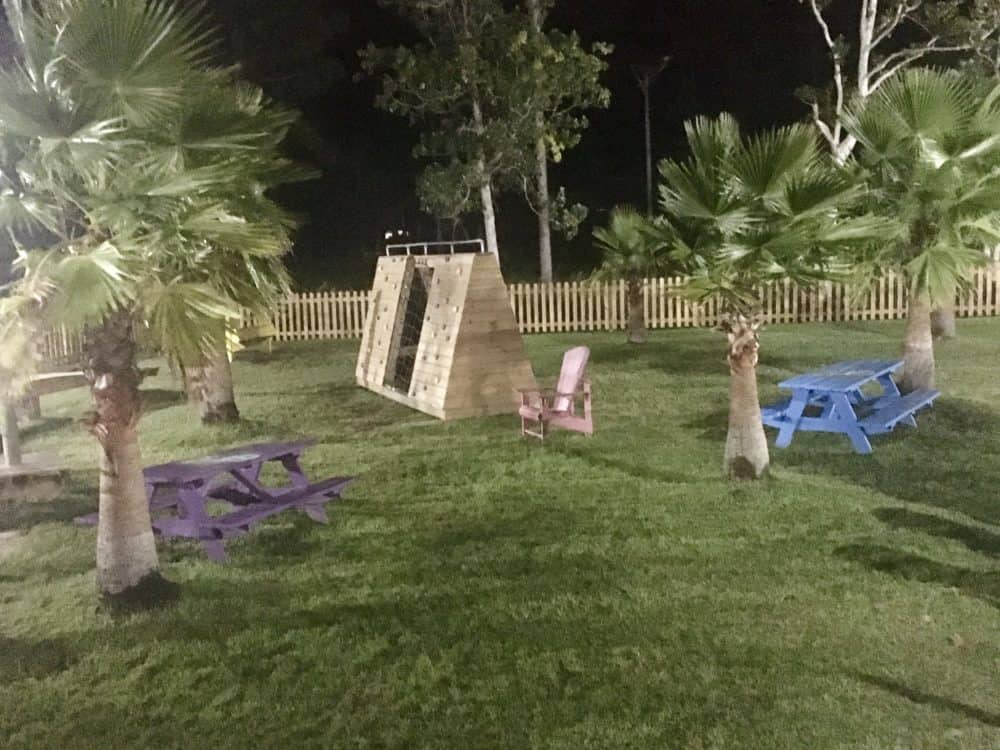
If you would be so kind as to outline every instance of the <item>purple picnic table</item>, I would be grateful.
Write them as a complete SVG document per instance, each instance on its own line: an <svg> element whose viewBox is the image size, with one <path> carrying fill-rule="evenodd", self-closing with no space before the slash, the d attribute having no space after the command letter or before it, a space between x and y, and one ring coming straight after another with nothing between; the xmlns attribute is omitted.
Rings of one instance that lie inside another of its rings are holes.
<svg viewBox="0 0 1000 750"><path fill-rule="evenodd" d="M327 523L325 504L339 497L341 491L353 481L354 477L334 477L311 484L301 467L300 456L315 440L304 440L287 443L262 443L243 446L205 457L167 463L145 468L144 473L154 532L165 537L179 537L199 540L209 558L218 562L226 561L223 540L249 532L252 527L269 517L288 509L297 509L318 523ZM260 481L261 470L269 462L279 463L286 470L288 485L276 488L263 486ZM212 501L229 503L235 509L221 515L209 515L207 505ZM90 525L97 522L97 513L76 519L78 523ZM175 512L174 516L156 517L162 511Z"/></svg>

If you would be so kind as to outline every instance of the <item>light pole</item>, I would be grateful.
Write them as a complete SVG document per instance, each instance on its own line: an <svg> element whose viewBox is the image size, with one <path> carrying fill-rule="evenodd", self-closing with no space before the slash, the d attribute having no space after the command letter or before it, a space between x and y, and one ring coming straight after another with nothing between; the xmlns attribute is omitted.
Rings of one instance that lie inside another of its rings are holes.
<svg viewBox="0 0 1000 750"><path fill-rule="evenodd" d="M653 211L652 143L651 138L651 109L649 92L651 84L662 72L668 63L670 58L666 55L656 64L639 65L635 64L631 66L632 71L635 76L643 96L644 102L645 131L646 165L646 185L647 215L652 217Z"/></svg>

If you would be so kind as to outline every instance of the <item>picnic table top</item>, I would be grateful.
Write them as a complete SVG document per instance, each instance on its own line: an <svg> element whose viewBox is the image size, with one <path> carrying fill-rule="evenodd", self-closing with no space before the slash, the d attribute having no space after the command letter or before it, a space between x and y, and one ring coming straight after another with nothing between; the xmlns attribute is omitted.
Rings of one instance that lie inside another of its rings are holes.
<svg viewBox="0 0 1000 750"><path fill-rule="evenodd" d="M314 444L314 439L279 443L260 443L237 447L211 455L156 465L144 469L144 476L147 482L155 484L181 484L200 480L209 481L220 474L247 467L260 462L276 460L289 455L300 455L305 449Z"/></svg>
<svg viewBox="0 0 1000 750"><path fill-rule="evenodd" d="M903 360L855 360L836 363L816 371L795 376L779 383L779 387L787 389L804 389L834 392L850 392L856 390L866 383L893 372L902 366Z"/></svg>

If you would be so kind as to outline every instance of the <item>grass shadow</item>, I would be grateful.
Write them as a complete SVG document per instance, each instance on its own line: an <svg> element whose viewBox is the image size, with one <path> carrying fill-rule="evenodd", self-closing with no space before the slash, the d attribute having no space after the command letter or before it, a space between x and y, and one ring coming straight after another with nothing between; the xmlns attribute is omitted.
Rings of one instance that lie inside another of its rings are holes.
<svg viewBox="0 0 1000 750"><path fill-rule="evenodd" d="M683 427L696 430L699 439L718 444L722 447L725 443L728 431L729 410L728 405L715 409L683 423Z"/></svg>
<svg viewBox="0 0 1000 750"><path fill-rule="evenodd" d="M143 410L148 413L171 407L182 405L185 403L185 397L183 393L178 390L172 390L157 388L141 389Z"/></svg>
<svg viewBox="0 0 1000 750"><path fill-rule="evenodd" d="M645 456L635 456L635 461L618 460L586 449L590 446L579 447L574 445L550 443L546 447L550 452L560 454L568 458L575 458L594 466L610 470L611 472L624 474L635 478L673 484L695 482L698 477L694 474L685 474L660 470L650 463Z"/></svg>
<svg viewBox="0 0 1000 750"><path fill-rule="evenodd" d="M980 528L959 523L935 515L913 511L906 508L894 507L877 508L873 513L877 518L893 528L917 531L933 536L957 541L965 545L969 550L993 557L1000 557L1000 535Z"/></svg>
<svg viewBox="0 0 1000 750"><path fill-rule="evenodd" d="M851 676L869 685L900 696L914 703L931 706L940 709L947 710L993 727L1000 727L1000 715L963 703L912 688L897 681L884 677L855 672Z"/></svg>
<svg viewBox="0 0 1000 750"><path fill-rule="evenodd" d="M47 639L35 641L8 638L0 636L0 683L8 684L27 679L41 679L66 670L74 663L75 657L68 647L61 640Z"/></svg>
<svg viewBox="0 0 1000 750"><path fill-rule="evenodd" d="M1000 414L981 404L960 399L942 398L934 408L917 416L918 429L899 427L890 435L873 437L874 454L863 457L844 447L844 437L839 435L807 436L781 455L782 463L816 475L832 474L841 479L908 502L933 506L962 513L976 520L990 524L1000 524L1000 507L994 494L982 491L984 487L1000 487L1000 462L981 460L983 455L1000 455ZM820 447L819 438L831 442L830 448Z"/></svg>
<svg viewBox="0 0 1000 750"><path fill-rule="evenodd" d="M977 571L935 561L925 557L880 545L866 544L852 544L838 547L834 553L845 559L865 566L870 570L889 574L905 580L951 587L966 595L979 599L1000 610L1000 577L991 571Z"/></svg>

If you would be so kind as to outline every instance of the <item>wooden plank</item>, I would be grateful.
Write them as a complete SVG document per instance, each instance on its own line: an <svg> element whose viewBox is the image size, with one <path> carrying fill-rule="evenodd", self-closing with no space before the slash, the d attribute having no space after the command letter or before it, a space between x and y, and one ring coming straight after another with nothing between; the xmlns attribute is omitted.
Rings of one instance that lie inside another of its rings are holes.
<svg viewBox="0 0 1000 750"><path fill-rule="evenodd" d="M550 318L551 322L549 331L554 332L562 332L561 318L559 286L558 282L553 282L548 285L550 289L550 309L551 307Z"/></svg>
<svg viewBox="0 0 1000 750"><path fill-rule="evenodd" d="M595 303L594 299L595 295L595 286L594 282L588 282L586 286L586 326L585 330L590 331L594 331L594 313Z"/></svg>
<svg viewBox="0 0 1000 750"><path fill-rule="evenodd" d="M613 302L615 312L616 330L624 329L627 318L627 303L624 301L627 295L623 290L626 283L624 280L613 282L613 291L614 295Z"/></svg>

